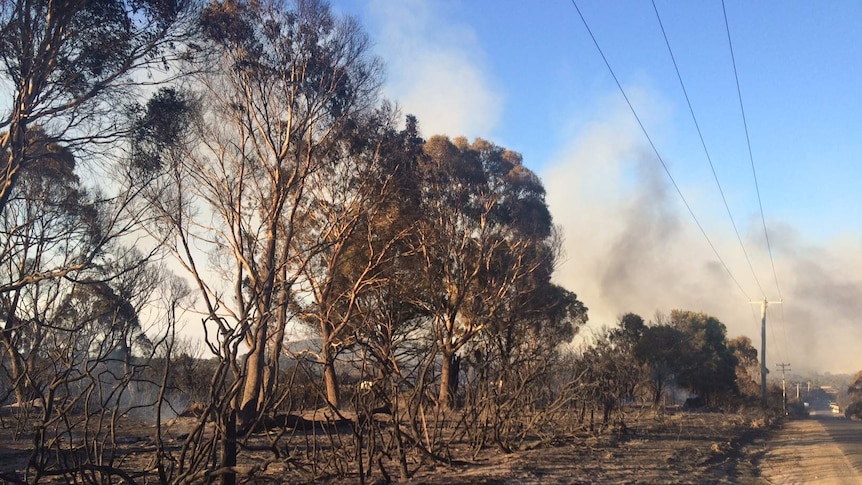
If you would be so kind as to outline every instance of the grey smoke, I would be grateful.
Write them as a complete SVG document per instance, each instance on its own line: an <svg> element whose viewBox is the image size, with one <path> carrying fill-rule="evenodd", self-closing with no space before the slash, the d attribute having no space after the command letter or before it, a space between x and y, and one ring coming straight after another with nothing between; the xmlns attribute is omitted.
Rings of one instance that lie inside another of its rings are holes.
<svg viewBox="0 0 862 485"><path fill-rule="evenodd" d="M611 119L589 125L573 135L571 143L543 174L552 213L564 232L566 259L558 271L557 280L578 295L589 308L592 325L613 325L619 314L631 311L650 319L656 311L668 312L675 308L708 312L726 324L729 336L748 335L758 347L760 340L759 304L749 304L703 238L651 151L645 150L641 135L627 119L627 113L611 110ZM862 366L857 347L862 340L862 286L859 236L852 240L814 241L786 222L769 218L768 210L766 215L783 304L769 306L768 365L789 361L795 370L815 370L833 372L857 372ZM706 186L681 186L719 252L750 298L762 299L725 213L704 214L721 204L711 180ZM767 297L778 298L759 214L754 207L747 213L733 213L742 237ZM682 161L670 160L671 170L686 171Z"/></svg>

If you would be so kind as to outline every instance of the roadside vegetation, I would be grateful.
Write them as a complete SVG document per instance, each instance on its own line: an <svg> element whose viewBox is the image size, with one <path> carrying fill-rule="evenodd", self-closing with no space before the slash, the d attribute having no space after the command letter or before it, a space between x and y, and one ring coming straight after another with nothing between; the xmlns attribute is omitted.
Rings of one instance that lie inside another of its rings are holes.
<svg viewBox="0 0 862 485"><path fill-rule="evenodd" d="M848 385L843 413L846 418L851 419L862 419L862 370L851 377Z"/></svg>

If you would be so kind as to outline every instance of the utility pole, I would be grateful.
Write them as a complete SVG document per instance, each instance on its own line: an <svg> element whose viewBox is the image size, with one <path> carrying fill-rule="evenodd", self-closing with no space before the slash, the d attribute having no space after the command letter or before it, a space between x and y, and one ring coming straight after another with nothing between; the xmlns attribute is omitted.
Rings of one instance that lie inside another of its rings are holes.
<svg viewBox="0 0 862 485"><path fill-rule="evenodd" d="M782 376L782 388L783 406L783 410L786 414L786 404L787 400L786 393L786 372L790 371L790 363L780 363L776 366L781 368Z"/></svg>
<svg viewBox="0 0 862 485"><path fill-rule="evenodd" d="M766 360L766 323L767 307L770 303L775 304L779 304L783 302L781 300L770 302L765 297L761 304L761 385L761 394L762 404L765 408L767 405L766 378L767 371ZM750 303L759 303L755 301L750 301Z"/></svg>

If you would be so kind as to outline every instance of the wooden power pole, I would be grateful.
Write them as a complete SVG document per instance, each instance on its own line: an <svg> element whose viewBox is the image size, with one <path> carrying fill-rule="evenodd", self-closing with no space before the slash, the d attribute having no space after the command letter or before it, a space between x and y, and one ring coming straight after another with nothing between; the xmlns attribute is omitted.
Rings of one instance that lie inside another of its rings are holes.
<svg viewBox="0 0 862 485"><path fill-rule="evenodd" d="M786 388L786 372L790 371L790 363L780 363L775 365L781 369L782 375L782 390L783 406L783 410L786 414L787 409L786 406L787 401Z"/></svg>
<svg viewBox="0 0 862 485"><path fill-rule="evenodd" d="M762 404L765 408L767 405L766 378L767 371L766 358L766 324L767 306L770 304L780 304L781 300L771 302L764 298L763 302L759 302L761 305L761 368L761 394ZM750 303L758 303L755 301L750 301Z"/></svg>

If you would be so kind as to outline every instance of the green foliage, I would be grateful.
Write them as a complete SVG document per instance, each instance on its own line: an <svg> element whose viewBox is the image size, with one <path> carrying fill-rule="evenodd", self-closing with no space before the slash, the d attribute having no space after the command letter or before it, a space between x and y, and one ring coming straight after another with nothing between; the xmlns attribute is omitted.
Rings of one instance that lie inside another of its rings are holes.
<svg viewBox="0 0 862 485"><path fill-rule="evenodd" d="M139 86L152 83L152 69L168 72L171 61L189 35L187 20L194 0L105 0L37 1L11 0L0 2L0 84L9 88L5 105L11 108L0 115L0 126L8 131L0 136L0 211L4 210L27 165L47 163L47 157L32 157L27 154L29 140L41 134L68 148L93 155L103 167L112 165L113 151L105 149L105 144L116 142L127 130L122 106L129 104Z"/></svg>
<svg viewBox="0 0 862 485"><path fill-rule="evenodd" d="M18 8L4 6L2 22L4 26L0 40L3 74L18 82L23 77L35 74L41 77L40 89L45 89L54 96L66 98L92 97L95 92L105 89L119 75L123 75L133 67L135 60L143 55L151 59L158 58L168 46L158 44L166 29L176 22L180 14L188 8L190 2L183 0L78 0L70 2L25 2L12 0L10 4L18 3ZM33 72L27 72L36 65L43 65L47 68ZM34 53L40 57L32 58Z"/></svg>
<svg viewBox="0 0 862 485"><path fill-rule="evenodd" d="M668 383L673 382L680 371L680 365L682 364L686 340L684 334L679 330L669 325L656 325L643 328L640 338L635 345L635 354L640 362L646 363L651 380L653 404L659 404L662 394Z"/></svg>
<svg viewBox="0 0 862 485"><path fill-rule="evenodd" d="M620 318L620 328L612 331L610 335L620 348L628 348L638 363L643 366L648 376L653 403L658 404L668 385L675 384L708 400L710 396L739 393L739 383L748 384L747 370L757 363L757 355L747 338L741 337L728 342L726 338L726 328L719 320L706 314L688 311L674 310L666 324L662 319L658 324L645 325L641 317L634 314L626 314Z"/></svg>
<svg viewBox="0 0 862 485"><path fill-rule="evenodd" d="M631 344L636 343L643 335L646 329L646 325L642 317L636 314L631 313L627 313L620 317L619 323L620 328L614 332L616 338Z"/></svg>
<svg viewBox="0 0 862 485"><path fill-rule="evenodd" d="M736 367L738 362L731 349L728 348L726 341L726 327L719 320L706 314L688 311L674 310L671 314L671 325L682 334L683 339L681 348L678 381L680 385L709 400L710 395L729 392L734 393L739 392L736 380Z"/></svg>

